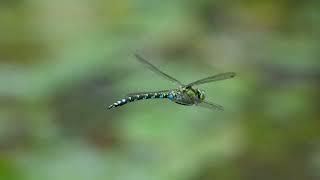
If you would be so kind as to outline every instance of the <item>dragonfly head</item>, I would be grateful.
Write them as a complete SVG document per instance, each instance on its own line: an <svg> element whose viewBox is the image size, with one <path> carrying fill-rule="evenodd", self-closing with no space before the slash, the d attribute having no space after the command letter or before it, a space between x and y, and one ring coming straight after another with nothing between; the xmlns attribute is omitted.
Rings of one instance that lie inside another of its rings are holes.
<svg viewBox="0 0 320 180"><path fill-rule="evenodd" d="M198 97L200 100L204 100L205 98L205 91L200 89L197 89L197 93Z"/></svg>

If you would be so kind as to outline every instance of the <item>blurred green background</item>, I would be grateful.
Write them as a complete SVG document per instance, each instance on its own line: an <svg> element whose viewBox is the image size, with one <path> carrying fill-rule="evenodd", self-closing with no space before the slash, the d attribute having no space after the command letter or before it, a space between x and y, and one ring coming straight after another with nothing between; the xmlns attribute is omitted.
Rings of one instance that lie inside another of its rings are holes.
<svg viewBox="0 0 320 180"><path fill-rule="evenodd" d="M246 0L242 1L178 0L151 1L145 0L55 0L13 0L0 2L0 180L54 180L58 179L75 180L176 180L237 179L246 180L265 179L312 180L320 179L320 123L319 119L320 73L319 69L320 47L320 2L316 0ZM203 85L209 100L225 107L225 112L216 112L201 108L180 106L168 101L154 100L137 102L115 109L107 110L107 106L130 92L159 90L175 88L173 84L159 77L142 66L133 56L136 51L169 74L186 83L221 72L233 71L238 73L237 78Z"/></svg>

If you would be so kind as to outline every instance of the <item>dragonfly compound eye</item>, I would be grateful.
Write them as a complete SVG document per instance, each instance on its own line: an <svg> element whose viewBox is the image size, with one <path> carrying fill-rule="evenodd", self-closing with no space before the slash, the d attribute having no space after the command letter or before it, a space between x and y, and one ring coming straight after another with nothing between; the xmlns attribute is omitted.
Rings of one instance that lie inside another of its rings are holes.
<svg viewBox="0 0 320 180"><path fill-rule="evenodd" d="M198 90L198 98L202 100L206 99L205 98L205 94L204 90Z"/></svg>

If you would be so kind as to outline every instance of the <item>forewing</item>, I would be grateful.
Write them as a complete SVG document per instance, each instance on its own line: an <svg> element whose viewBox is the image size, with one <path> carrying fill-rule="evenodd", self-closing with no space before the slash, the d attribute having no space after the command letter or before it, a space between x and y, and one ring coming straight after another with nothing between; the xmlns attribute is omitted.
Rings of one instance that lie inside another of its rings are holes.
<svg viewBox="0 0 320 180"><path fill-rule="evenodd" d="M180 86L184 86L181 82L169 75L165 73L160 70L155 66L139 55L137 54L135 54L136 58L142 63L144 64L152 71L166 79L171 81Z"/></svg>
<svg viewBox="0 0 320 180"><path fill-rule="evenodd" d="M223 80L235 77L236 74L233 72L225 72L227 73L223 73L215 75L205 78L198 80L187 85L185 86L187 87L191 87L191 86L203 84L211 82Z"/></svg>
<svg viewBox="0 0 320 180"><path fill-rule="evenodd" d="M213 110L222 111L224 111L224 107L218 104L217 104L210 102L204 101L196 105L198 106L206 108Z"/></svg>

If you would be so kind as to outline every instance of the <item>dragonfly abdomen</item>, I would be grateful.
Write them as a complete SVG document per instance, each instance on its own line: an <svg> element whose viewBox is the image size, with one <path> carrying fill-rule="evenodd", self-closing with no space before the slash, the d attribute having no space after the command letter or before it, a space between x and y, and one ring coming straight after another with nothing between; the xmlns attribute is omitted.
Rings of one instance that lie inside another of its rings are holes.
<svg viewBox="0 0 320 180"><path fill-rule="evenodd" d="M151 92L149 93L144 93L132 95L129 96L120 100L119 100L108 107L108 109L109 109L120 106L124 105L128 103L140 100L151 99L167 99L165 98L172 100L175 98L175 94L174 94L171 92Z"/></svg>

